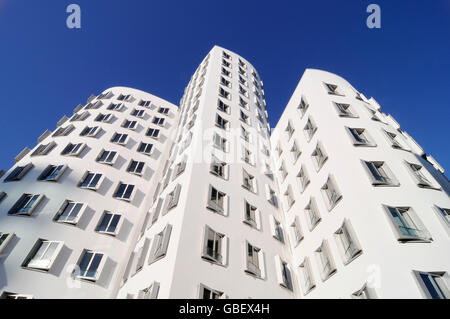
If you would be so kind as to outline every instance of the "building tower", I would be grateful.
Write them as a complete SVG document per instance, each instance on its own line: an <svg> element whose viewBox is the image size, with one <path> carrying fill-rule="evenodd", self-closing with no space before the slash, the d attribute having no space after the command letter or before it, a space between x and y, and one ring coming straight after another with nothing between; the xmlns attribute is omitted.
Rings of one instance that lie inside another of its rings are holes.
<svg viewBox="0 0 450 319"><path fill-rule="evenodd" d="M384 114L374 98L368 99L340 77L324 71L307 69L271 136L272 151L287 224L295 269L298 297L315 298L410 298L449 297L449 285L450 257L449 182L443 174L443 170L398 124L391 115Z"/></svg>
<svg viewBox="0 0 450 319"><path fill-rule="evenodd" d="M283 217L277 203L277 186L271 171L270 148L270 132L262 82L256 70L248 61L234 53L216 46L210 52L197 69L186 89L181 101L179 121L174 145L171 150L163 172L164 176L159 184L144 232L134 251L125 275L126 282L119 293L119 298L134 298L148 295L169 298L293 298L293 292L289 255L284 242Z"/></svg>
<svg viewBox="0 0 450 319"><path fill-rule="evenodd" d="M70 119L64 115L53 132L47 131L38 139L38 145L32 149L25 148L15 159L15 165L1 178L0 201L0 289L4 298L112 298L116 296L124 266L128 260L129 251L133 248L155 187L154 182L162 172L161 159L166 157L170 147L171 134L177 120L178 108L174 105L147 93L130 88L116 87L107 90L98 96L91 96L86 105L78 105Z"/></svg>

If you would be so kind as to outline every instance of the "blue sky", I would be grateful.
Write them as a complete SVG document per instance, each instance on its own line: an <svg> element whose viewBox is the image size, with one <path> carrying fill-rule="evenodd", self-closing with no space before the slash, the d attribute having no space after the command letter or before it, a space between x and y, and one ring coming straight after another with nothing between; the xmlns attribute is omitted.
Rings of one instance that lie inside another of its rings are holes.
<svg viewBox="0 0 450 319"><path fill-rule="evenodd" d="M57 121L65 114L69 115L79 103L84 103L91 93L97 94L110 86L128 86L147 91L176 104L196 67L214 44L225 47L247 58L258 70L264 82L270 120L274 127L306 67L324 69L343 76L366 95L375 97L386 113L392 114L409 133L445 168L450 169L450 153L448 128L450 99L450 0L383 1L379 0L312 1L198 0L185 1L109 0L39 0L0 0L0 86L2 115L0 119L0 168L9 169L15 156L26 146L33 147L38 137L47 129L54 130ZM80 4L82 11L82 30L71 30L66 27L66 7L71 3ZM377 30L366 28L366 6L375 2L381 6L382 28Z"/></svg>

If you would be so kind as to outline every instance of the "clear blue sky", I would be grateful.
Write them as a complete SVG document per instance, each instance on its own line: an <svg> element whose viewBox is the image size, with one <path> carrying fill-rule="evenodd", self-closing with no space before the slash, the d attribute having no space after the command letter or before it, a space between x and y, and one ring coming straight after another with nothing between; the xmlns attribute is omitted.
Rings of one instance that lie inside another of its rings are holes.
<svg viewBox="0 0 450 319"><path fill-rule="evenodd" d="M192 73L214 44L225 47L247 58L258 70L264 81L270 119L274 127L306 67L324 69L343 76L366 95L375 97L386 113L392 114L417 141L446 168L450 169L449 125L450 113L450 0L387 1L383 0L301 1L209 0L171 1L126 0L121 1L83 0L0 0L0 103L2 110L0 121L0 168L9 169L15 156L26 146L35 147L37 137L47 129L54 130L56 122L80 103L84 103L91 93L97 94L108 87L120 85L145 90L177 104ZM71 30L66 27L66 7L71 3L80 4L82 11L82 30ZM374 2L381 6L382 28L378 30L366 28L366 6Z"/></svg>

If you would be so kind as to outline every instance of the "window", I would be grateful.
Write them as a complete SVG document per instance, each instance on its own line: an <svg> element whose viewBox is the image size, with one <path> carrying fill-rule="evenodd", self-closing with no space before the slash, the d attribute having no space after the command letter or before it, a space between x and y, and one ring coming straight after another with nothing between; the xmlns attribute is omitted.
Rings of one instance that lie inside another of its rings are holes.
<svg viewBox="0 0 450 319"><path fill-rule="evenodd" d="M114 198L128 201L132 201L131 200L135 192L135 186L130 184L125 184L120 182L113 196Z"/></svg>
<svg viewBox="0 0 450 319"><path fill-rule="evenodd" d="M226 86L226 87L230 87L231 89L231 82L227 80L223 77L221 77L220 82L220 84Z"/></svg>
<svg viewBox="0 0 450 319"><path fill-rule="evenodd" d="M241 109L240 114L240 120L249 125L251 125L250 119L248 115L246 115Z"/></svg>
<svg viewBox="0 0 450 319"><path fill-rule="evenodd" d="M226 239L224 234L219 233L215 231L211 228L205 225L205 229L203 247L202 258L215 263L220 264L224 264L224 254L227 252L224 248Z"/></svg>
<svg viewBox="0 0 450 319"><path fill-rule="evenodd" d="M135 121L125 120L122 125L122 127L128 129L135 130L137 126L137 121Z"/></svg>
<svg viewBox="0 0 450 319"><path fill-rule="evenodd" d="M250 143L252 139L251 140L251 135L249 131L243 126L241 124L241 136L246 142Z"/></svg>
<svg viewBox="0 0 450 319"><path fill-rule="evenodd" d="M225 52L223 50L223 57L226 59L231 59L231 56Z"/></svg>
<svg viewBox="0 0 450 319"><path fill-rule="evenodd" d="M104 178L100 173L87 172L84 176L79 184L79 187L87 189L96 190L100 187L100 185Z"/></svg>
<svg viewBox="0 0 450 319"><path fill-rule="evenodd" d="M286 170L284 161L282 161L282 162L279 169L280 174L282 182L283 181L286 179L286 178L288 174L287 170Z"/></svg>
<svg viewBox="0 0 450 319"><path fill-rule="evenodd" d="M164 126L165 119L164 118L154 117L152 123L156 125Z"/></svg>
<svg viewBox="0 0 450 319"><path fill-rule="evenodd" d="M39 239L22 265L22 267L30 268L48 271L52 266L63 246L63 243L58 241L50 241L42 239Z"/></svg>
<svg viewBox="0 0 450 319"><path fill-rule="evenodd" d="M112 138L111 141L113 143L121 145L126 145L126 144L128 140L128 134L115 133Z"/></svg>
<svg viewBox="0 0 450 319"><path fill-rule="evenodd" d="M111 103L107 108L107 110L116 111L121 111L123 107L123 104L121 103L115 103L117 104Z"/></svg>
<svg viewBox="0 0 450 319"><path fill-rule="evenodd" d="M56 147L56 143L54 142L52 142L48 144L43 144L39 145L36 149L31 155L32 156L43 156L49 154L52 149Z"/></svg>
<svg viewBox="0 0 450 319"><path fill-rule="evenodd" d="M157 282L153 282L150 286L144 289L139 292L138 299L157 299L158 294L159 290L159 283Z"/></svg>
<svg viewBox="0 0 450 319"><path fill-rule="evenodd" d="M436 205L434 207L438 214L442 219L442 220L446 226L450 228L450 209L448 208L443 208Z"/></svg>
<svg viewBox="0 0 450 319"><path fill-rule="evenodd" d="M246 267L245 272L248 273L257 277L261 277L262 274L260 266L260 260L262 256L262 252L260 248L254 246L248 242L246 242Z"/></svg>
<svg viewBox="0 0 450 319"><path fill-rule="evenodd" d="M143 118L145 114L145 111L143 110L133 109L133 112L132 110L131 115L139 118Z"/></svg>
<svg viewBox="0 0 450 319"><path fill-rule="evenodd" d="M363 161L363 165L366 169L369 174L373 186L398 186L399 184L392 172L389 168L385 162L379 161Z"/></svg>
<svg viewBox="0 0 450 319"><path fill-rule="evenodd" d="M226 76L231 77L231 72L222 67L222 74Z"/></svg>
<svg viewBox="0 0 450 319"><path fill-rule="evenodd" d="M175 166L174 170L174 174L172 180L173 180L184 172L186 167L187 160L187 156L184 156L180 162Z"/></svg>
<svg viewBox="0 0 450 319"><path fill-rule="evenodd" d="M230 114L230 106L224 103L222 100L218 99L218 109L223 112L229 114Z"/></svg>
<svg viewBox="0 0 450 319"><path fill-rule="evenodd" d="M131 160L129 165L127 169L127 172L141 176L143 172L145 166L145 162L141 162L133 160Z"/></svg>
<svg viewBox="0 0 450 319"><path fill-rule="evenodd" d="M328 157L324 151L322 146L318 143L315 149L312 154L313 161L317 171L319 171L322 167L328 158Z"/></svg>
<svg viewBox="0 0 450 319"><path fill-rule="evenodd" d="M240 85L239 86L239 93L246 97L248 97L248 91L245 89Z"/></svg>
<svg viewBox="0 0 450 319"><path fill-rule="evenodd" d="M304 237L303 233L301 229L299 217L297 215L291 225L291 228L294 240L295 245L297 245L301 242Z"/></svg>
<svg viewBox="0 0 450 319"><path fill-rule="evenodd" d="M23 166L17 166L4 180L4 182L18 181L22 179L33 167L33 164L31 163L28 164Z"/></svg>
<svg viewBox="0 0 450 319"><path fill-rule="evenodd" d="M400 140L397 134L386 131L384 131L385 135L393 148L399 149L406 150L406 146L404 146L403 142Z"/></svg>
<svg viewBox="0 0 450 319"><path fill-rule="evenodd" d="M57 182L61 177L64 173L67 168L67 165L49 165L42 173L38 178L39 181L50 181Z"/></svg>
<svg viewBox="0 0 450 319"><path fill-rule="evenodd" d="M210 172L215 175L220 177L226 179L228 178L227 169L227 163L219 160L213 154L211 161Z"/></svg>
<svg viewBox="0 0 450 319"><path fill-rule="evenodd" d="M239 62L238 62L240 67L243 67L245 69L246 68L246 64L240 59L239 58Z"/></svg>
<svg viewBox="0 0 450 319"><path fill-rule="evenodd" d="M248 102L247 102L241 97L239 97L239 105L245 109L249 110Z"/></svg>
<svg viewBox="0 0 450 319"><path fill-rule="evenodd" d="M351 138L354 146L375 146L377 145L373 142L366 129L360 128L352 128L346 127L346 129L350 135Z"/></svg>
<svg viewBox="0 0 450 319"><path fill-rule="evenodd" d="M342 196L337 187L334 178L331 176L329 176L326 182L322 187L321 190L325 200L326 200L327 206L329 210L333 209L336 205L342 198Z"/></svg>
<svg viewBox="0 0 450 319"><path fill-rule="evenodd" d="M350 223L346 218L341 226L335 233L335 236L337 243L339 249L344 263L346 265L353 261L354 259L362 254L362 250L357 239L352 227Z"/></svg>
<svg viewBox="0 0 450 319"><path fill-rule="evenodd" d="M352 107L348 104L334 102L334 104L338 113L339 116L342 117L349 117L354 118L358 117L355 112L354 112Z"/></svg>
<svg viewBox="0 0 450 319"><path fill-rule="evenodd" d="M203 285L200 285L200 289L199 298L207 300L208 299L222 299L223 297L223 292L211 289Z"/></svg>
<svg viewBox="0 0 450 319"><path fill-rule="evenodd" d="M95 121L97 122L101 122L108 123L112 120L113 117L112 114L101 114L101 113L96 117Z"/></svg>
<svg viewBox="0 0 450 319"><path fill-rule="evenodd" d="M247 73L246 72L243 68L239 67L239 74L243 75L243 76L247 77Z"/></svg>
<svg viewBox="0 0 450 319"><path fill-rule="evenodd" d="M303 261L299 266L300 278L303 294L303 295L307 295L316 285L312 274L310 261L309 257L305 257Z"/></svg>
<svg viewBox="0 0 450 319"><path fill-rule="evenodd" d="M255 163L253 154L250 150L243 146L242 147L242 158L244 162L250 165L254 165Z"/></svg>
<svg viewBox="0 0 450 319"><path fill-rule="evenodd" d="M382 122L380 118L377 114L377 111L367 106L366 107L366 108L368 111L371 117L371 121L372 120L379 122Z"/></svg>
<svg viewBox="0 0 450 319"><path fill-rule="evenodd" d="M87 206L86 204L80 203L75 202L70 200L65 200L63 204L56 215L54 220L57 222L75 225L77 224Z"/></svg>
<svg viewBox="0 0 450 319"><path fill-rule="evenodd" d="M0 232L0 256L1 256L10 242L14 236L14 233L4 233Z"/></svg>
<svg viewBox="0 0 450 319"><path fill-rule="evenodd" d="M151 155L153 146L153 144L145 143L140 143L139 147L138 148L138 152L141 153L148 155Z"/></svg>
<svg viewBox="0 0 450 319"><path fill-rule="evenodd" d="M333 95L342 95L340 94L339 94L338 90L338 86L333 84L324 83L328 92L328 94Z"/></svg>
<svg viewBox="0 0 450 319"><path fill-rule="evenodd" d="M89 137L95 137L99 133L101 129L97 126L95 127L86 127L81 131L80 136Z"/></svg>
<svg viewBox="0 0 450 319"><path fill-rule="evenodd" d="M286 131L288 135L288 139L290 139L292 136L295 130L292 126L291 122L289 121L288 120L288 124L285 130Z"/></svg>
<svg viewBox="0 0 450 319"><path fill-rule="evenodd" d="M218 148L219 149L224 152L228 152L228 145L227 140L216 133L215 133L213 141L214 143L214 147Z"/></svg>
<svg viewBox="0 0 450 319"><path fill-rule="evenodd" d="M247 171L243 169L243 182L242 186L251 192L252 192L256 193L257 189L256 180L254 176L250 175Z"/></svg>
<svg viewBox="0 0 450 319"><path fill-rule="evenodd" d="M293 194L291 185L288 185L288 186L284 194L286 201L287 206L287 210L288 210L292 207L295 202L295 200Z"/></svg>
<svg viewBox="0 0 450 319"><path fill-rule="evenodd" d="M44 195L36 194L23 194L19 199L9 211L8 214L13 215L25 215L30 216L37 207L44 197Z"/></svg>
<svg viewBox="0 0 450 319"><path fill-rule="evenodd" d="M225 60L222 60L222 65L229 68L231 67L231 64Z"/></svg>
<svg viewBox="0 0 450 319"><path fill-rule="evenodd" d="M304 131L307 138L307 141L310 141L317 130L317 126L316 126L311 118L308 118L307 122L304 128Z"/></svg>
<svg viewBox="0 0 450 319"><path fill-rule="evenodd" d="M149 101L141 100L138 104L139 106L148 107L151 105L151 101Z"/></svg>
<svg viewBox="0 0 450 319"><path fill-rule="evenodd" d="M283 287L287 289L292 291L293 290L292 279L291 270L288 264L284 261L278 256L276 256L276 264L278 269L277 273L279 284Z"/></svg>
<svg viewBox="0 0 450 319"><path fill-rule="evenodd" d="M411 207L396 207L383 205L386 212L391 223L393 229L398 241L402 243L413 242L430 242L433 240L430 234L427 230Z"/></svg>
<svg viewBox="0 0 450 319"><path fill-rule="evenodd" d="M89 117L90 115L91 114L87 111L86 111L81 114L74 114L70 120L71 122L78 121L83 121Z"/></svg>
<svg viewBox="0 0 450 319"><path fill-rule="evenodd" d="M170 224L167 224L165 228L159 233L155 235L153 242L152 248L150 252L149 264L150 264L162 258L166 255L168 248L171 233L172 227Z"/></svg>
<svg viewBox="0 0 450 319"><path fill-rule="evenodd" d="M244 201L244 223L256 229L258 228L257 217L257 208L246 201Z"/></svg>
<svg viewBox="0 0 450 319"><path fill-rule="evenodd" d="M121 214L116 214L106 211L105 211L99 223L96 228L97 232L111 235L115 236L118 234L120 227L120 223L122 218Z"/></svg>
<svg viewBox="0 0 450 319"><path fill-rule="evenodd" d="M74 144L70 143L64 148L64 149L61 153L61 155L66 156L75 156L75 157L79 156L84 149L86 145L87 144L81 143Z"/></svg>
<svg viewBox="0 0 450 319"><path fill-rule="evenodd" d="M1 296L0 295L0 299L12 299L16 300L23 299L34 299L32 295L18 294L17 293L3 292Z"/></svg>
<svg viewBox="0 0 450 319"><path fill-rule="evenodd" d="M165 212L167 212L172 209L176 207L178 203L180 195L181 189L181 185L179 184L177 184L173 190L169 193L167 194L166 199L166 207Z"/></svg>
<svg viewBox="0 0 450 319"><path fill-rule="evenodd" d="M296 141L294 141L293 145L290 151L291 151L293 158L293 163L296 163L301 154L301 152L297 145Z"/></svg>
<svg viewBox="0 0 450 319"><path fill-rule="evenodd" d="M150 127L147 131L146 136L151 137L155 139L157 139L159 135L160 131L159 129L151 128Z"/></svg>
<svg viewBox="0 0 450 319"><path fill-rule="evenodd" d="M309 184L310 182L310 180L307 173L306 169L303 164L297 176L298 182L299 180L300 191L303 192Z"/></svg>
<svg viewBox="0 0 450 319"><path fill-rule="evenodd" d="M71 124L65 127L62 127L58 128L54 134L53 133L53 137L67 136L75 129L74 125Z"/></svg>
<svg viewBox="0 0 450 319"><path fill-rule="evenodd" d="M220 128L225 130L229 130L230 125L228 121L221 117L220 115L216 114L216 126Z"/></svg>
<svg viewBox="0 0 450 319"><path fill-rule="evenodd" d="M219 89L219 96L220 96L229 100L231 99L231 94L225 90L221 87Z"/></svg>
<svg viewBox="0 0 450 319"><path fill-rule="evenodd" d="M0 204L7 196L6 192L0 192Z"/></svg>
<svg viewBox="0 0 450 319"><path fill-rule="evenodd" d="M405 163L411 174L414 180L419 187L428 188L436 188L431 180L431 177L424 167L418 164L410 163L405 161Z"/></svg>
<svg viewBox="0 0 450 319"><path fill-rule="evenodd" d="M377 296L374 289L368 286L368 284L364 284L364 286L360 289L352 294L351 298L354 299L377 299Z"/></svg>
<svg viewBox="0 0 450 319"><path fill-rule="evenodd" d="M158 113L166 115L169 113L169 108L165 108L161 107L158 109Z"/></svg>
<svg viewBox="0 0 450 319"><path fill-rule="evenodd" d="M321 219L316 203L314 198L311 198L305 209L306 216L309 224L309 228L311 232L318 224L321 220Z"/></svg>
<svg viewBox="0 0 450 319"><path fill-rule="evenodd" d="M284 231L281 224L275 217L271 216L270 221L272 225L272 236L276 239L283 243L285 242L284 233Z"/></svg>
<svg viewBox="0 0 450 319"><path fill-rule="evenodd" d="M104 264L106 259L103 253L93 251L89 250L84 250L81 258L78 263L78 271L74 272L77 278L95 282L99 277Z"/></svg>
<svg viewBox="0 0 450 319"><path fill-rule="evenodd" d="M103 150L100 154L98 158L97 157L97 162L110 165L113 165L118 157L118 153L115 151L109 151Z"/></svg>
<svg viewBox="0 0 450 319"><path fill-rule="evenodd" d="M239 83L245 86L248 86L247 82L248 83L246 79L244 79L240 74L239 76Z"/></svg>
<svg viewBox="0 0 450 319"><path fill-rule="evenodd" d="M322 281L325 281L330 277L337 271L328 246L328 243L325 239L320 246L315 252L321 275Z"/></svg>
<svg viewBox="0 0 450 319"><path fill-rule="evenodd" d="M448 276L446 272L431 272L413 271L414 274L419 283L420 288L422 289L427 299L450 299L450 292L448 284Z"/></svg>
<svg viewBox="0 0 450 319"><path fill-rule="evenodd" d="M266 197L269 203L270 203L276 207L278 207L278 202L276 194L274 190L272 189L266 183Z"/></svg>
<svg viewBox="0 0 450 319"><path fill-rule="evenodd" d="M101 93L101 94L97 96L97 99L107 99L113 96L113 93L108 91L108 92Z"/></svg>
<svg viewBox="0 0 450 319"><path fill-rule="evenodd" d="M299 104L298 109L300 113L301 117L303 117L309 107L309 105L304 97L302 97Z"/></svg>
<svg viewBox="0 0 450 319"><path fill-rule="evenodd" d="M210 185L209 190L207 208L208 208L214 211L223 215L226 215L227 205L227 198L226 194L217 190L217 189Z"/></svg>

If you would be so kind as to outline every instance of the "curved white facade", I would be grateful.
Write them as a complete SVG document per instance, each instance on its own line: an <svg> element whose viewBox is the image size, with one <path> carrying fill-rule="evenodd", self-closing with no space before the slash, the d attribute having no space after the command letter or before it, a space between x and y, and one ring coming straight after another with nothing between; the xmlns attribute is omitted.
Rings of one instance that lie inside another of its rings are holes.
<svg viewBox="0 0 450 319"><path fill-rule="evenodd" d="M17 156L15 165L0 178L0 292L3 298L29 297L44 298L410 298L450 297L448 289L450 220L449 183L438 164L388 115L384 114L374 99L367 99L342 78L324 71L307 69L275 129L270 131L263 83L250 61L216 45L198 67L186 88L179 107L142 91L121 87L111 88L76 108L73 117L61 119L53 132L46 131L32 150L26 149Z"/></svg>

